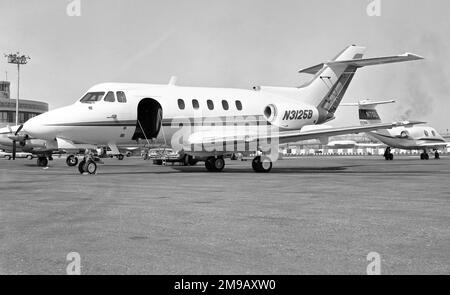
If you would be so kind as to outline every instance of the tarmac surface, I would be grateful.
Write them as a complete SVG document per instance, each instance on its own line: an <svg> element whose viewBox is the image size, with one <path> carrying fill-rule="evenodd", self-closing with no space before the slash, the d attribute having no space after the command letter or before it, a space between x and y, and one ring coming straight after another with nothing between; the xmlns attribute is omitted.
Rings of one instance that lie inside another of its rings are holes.
<svg viewBox="0 0 450 295"><path fill-rule="evenodd" d="M107 159L95 176L80 175L76 168L67 167L63 158L52 161L49 168L35 167L35 160L0 161L0 274L66 274L66 254L76 251L81 255L81 274L366 274L368 252L380 253L382 274L450 274L450 156L438 160L421 161L416 157L398 157L392 162L378 157L312 157L276 162L270 174L253 173L250 162L228 161L224 173L207 173L202 162L194 167L160 167L138 158Z"/></svg>

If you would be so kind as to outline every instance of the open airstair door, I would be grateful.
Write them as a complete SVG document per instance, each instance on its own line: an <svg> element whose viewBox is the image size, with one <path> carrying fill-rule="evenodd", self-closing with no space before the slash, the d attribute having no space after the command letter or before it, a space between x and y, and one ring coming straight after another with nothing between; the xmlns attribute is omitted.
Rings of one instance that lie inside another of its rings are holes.
<svg viewBox="0 0 450 295"><path fill-rule="evenodd" d="M161 128L162 120L162 108L159 102L153 99L149 98L144 98L139 102L137 112L137 116L136 129L134 134L132 138L133 140L142 139L151 139L157 137Z"/></svg>

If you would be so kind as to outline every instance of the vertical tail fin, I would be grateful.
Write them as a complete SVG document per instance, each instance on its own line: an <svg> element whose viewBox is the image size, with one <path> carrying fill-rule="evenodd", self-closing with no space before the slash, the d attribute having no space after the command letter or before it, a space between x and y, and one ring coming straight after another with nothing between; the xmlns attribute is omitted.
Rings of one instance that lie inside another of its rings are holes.
<svg viewBox="0 0 450 295"><path fill-rule="evenodd" d="M362 100L357 103L343 103L342 106L358 106L358 111L360 123L362 126L372 124L382 123L381 117L379 115L376 109L377 106L383 104L395 103L395 100L377 101L366 100ZM376 132L382 134L390 134L386 129L381 129Z"/></svg>
<svg viewBox="0 0 450 295"><path fill-rule="evenodd" d="M385 64L423 59L418 55L407 53L401 55L363 59L366 48L354 45L351 45L345 49L332 60L312 67L300 70L299 73L304 73L315 74L314 79L299 88L303 91L305 102L315 105L319 111L319 118L317 123L322 123L334 119L334 115L345 94L349 85L352 80L357 69L366 66Z"/></svg>
<svg viewBox="0 0 450 295"><path fill-rule="evenodd" d="M325 63L314 67L299 71L306 73L314 73L315 77L307 84L301 87L307 89L306 102L317 106L319 113L319 121L324 122L334 119L334 115L345 93L357 70L357 66L344 64L331 64ZM362 58L366 48L353 45L351 45L338 54L331 62L335 62L359 59Z"/></svg>

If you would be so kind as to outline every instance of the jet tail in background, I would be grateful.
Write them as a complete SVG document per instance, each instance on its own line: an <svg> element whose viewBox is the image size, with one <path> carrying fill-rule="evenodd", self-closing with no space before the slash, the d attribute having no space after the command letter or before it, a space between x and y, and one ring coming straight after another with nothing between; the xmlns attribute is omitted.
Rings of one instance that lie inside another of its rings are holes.
<svg viewBox="0 0 450 295"><path fill-rule="evenodd" d="M368 100L362 100L357 103L343 103L342 106L358 106L358 111L360 123L362 126L372 124L376 124L383 123L376 109L378 105L386 104L395 103L395 100L376 101ZM388 133L388 130L379 130L378 133Z"/></svg>
<svg viewBox="0 0 450 295"><path fill-rule="evenodd" d="M361 125L364 125L381 123L382 121L376 109L377 106L383 104L395 103L395 100L377 101L366 100L362 100L357 103L344 103L341 105L346 106L358 106L359 114L359 118Z"/></svg>

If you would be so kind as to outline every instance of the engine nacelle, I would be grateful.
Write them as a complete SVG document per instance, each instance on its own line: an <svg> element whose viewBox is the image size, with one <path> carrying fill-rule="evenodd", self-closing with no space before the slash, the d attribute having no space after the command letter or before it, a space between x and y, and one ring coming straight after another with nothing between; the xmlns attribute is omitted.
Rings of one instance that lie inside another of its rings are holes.
<svg viewBox="0 0 450 295"><path fill-rule="evenodd" d="M302 104L291 104L281 103L279 104L271 104L267 105L264 109L264 116L267 120L271 124L280 128L289 129L299 129L306 125L312 125L316 124L319 116L318 109L310 105Z"/></svg>

